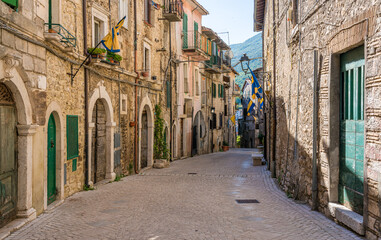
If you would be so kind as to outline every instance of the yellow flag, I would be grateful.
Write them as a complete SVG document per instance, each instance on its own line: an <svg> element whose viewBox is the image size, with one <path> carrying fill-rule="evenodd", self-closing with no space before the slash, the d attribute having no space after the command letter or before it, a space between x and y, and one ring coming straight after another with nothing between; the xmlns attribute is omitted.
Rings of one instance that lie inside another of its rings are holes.
<svg viewBox="0 0 381 240"><path fill-rule="evenodd" d="M120 52L120 48L119 43L117 36L118 34L119 36L119 31L123 24L126 17L123 17L114 28L112 28L110 32L103 38L101 42L102 42L103 46L110 52Z"/></svg>
<svg viewBox="0 0 381 240"><path fill-rule="evenodd" d="M232 124L235 125L235 115L233 115L230 120L234 123Z"/></svg>

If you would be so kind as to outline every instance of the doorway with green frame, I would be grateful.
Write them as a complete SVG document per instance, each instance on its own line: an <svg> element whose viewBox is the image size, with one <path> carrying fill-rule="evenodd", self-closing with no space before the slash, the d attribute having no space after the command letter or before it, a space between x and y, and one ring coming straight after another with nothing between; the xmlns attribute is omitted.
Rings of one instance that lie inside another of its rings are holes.
<svg viewBox="0 0 381 240"><path fill-rule="evenodd" d="M363 214L364 174L363 172L364 166L364 67L365 63L364 56L364 45L340 55L340 62L341 67L340 88L340 154L339 177L339 203L362 215Z"/></svg>
<svg viewBox="0 0 381 240"><path fill-rule="evenodd" d="M49 118L48 125L47 149L48 154L46 155L48 156L47 163L47 201L48 205L55 201L56 199L57 192L56 183L56 125L53 114L51 114Z"/></svg>

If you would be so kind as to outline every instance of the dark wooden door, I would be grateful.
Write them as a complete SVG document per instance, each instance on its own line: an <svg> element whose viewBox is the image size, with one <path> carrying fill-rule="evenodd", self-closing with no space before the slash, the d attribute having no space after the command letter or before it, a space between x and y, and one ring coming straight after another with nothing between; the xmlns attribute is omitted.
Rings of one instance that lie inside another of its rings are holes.
<svg viewBox="0 0 381 240"><path fill-rule="evenodd" d="M364 66L365 62L364 57L364 47L360 47L341 55L341 102L340 141L340 160L339 183L339 202L345 206L360 214L363 214L363 193L364 177L363 173L364 157Z"/></svg>
<svg viewBox="0 0 381 240"><path fill-rule="evenodd" d="M142 123L141 134L141 168L144 168L148 166L148 125L147 112L145 109L142 114L142 118L141 125Z"/></svg>
<svg viewBox="0 0 381 240"><path fill-rule="evenodd" d="M4 226L5 224L14 219L16 215L17 197L17 159L16 155L17 151L16 114L16 109L10 92L4 84L0 84L0 227Z"/></svg>
<svg viewBox="0 0 381 240"><path fill-rule="evenodd" d="M56 200L56 127L53 115L51 115L49 119L48 126L47 150L48 151L47 170L47 193L48 205Z"/></svg>

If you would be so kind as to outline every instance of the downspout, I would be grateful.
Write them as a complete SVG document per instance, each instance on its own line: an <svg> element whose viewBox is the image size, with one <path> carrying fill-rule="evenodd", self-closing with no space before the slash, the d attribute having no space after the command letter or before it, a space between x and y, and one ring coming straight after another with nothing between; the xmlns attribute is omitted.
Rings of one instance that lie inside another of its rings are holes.
<svg viewBox="0 0 381 240"><path fill-rule="evenodd" d="M169 64L170 70L170 80L169 78L170 84L169 83L170 89L169 93L170 109L170 160L172 163L173 159L173 153L172 149L173 141L173 125L172 120L173 122L172 107L172 48L171 29L171 23L169 20L169 50L170 60Z"/></svg>
<svg viewBox="0 0 381 240"><path fill-rule="evenodd" d="M137 105L138 97L137 98L138 91L137 87L139 76L139 74L137 70L137 5L136 7L137 2L138 1L134 0L134 48L134 70L136 74L135 83L135 120L134 118L135 124L135 128L134 145L135 143L134 150L134 164L135 174L139 173L138 169L137 168L137 154L138 148L137 150L138 144L138 135L137 137L138 129L138 112L137 114L138 108L138 103Z"/></svg>
<svg viewBox="0 0 381 240"><path fill-rule="evenodd" d="M263 146L264 144L264 158L266 161L268 160L267 155L267 127L266 108L266 96L263 96L263 103L264 109L262 109L263 113L264 131L265 136ZM262 84L263 94L267 94L265 92L265 67L264 50L264 23L262 26Z"/></svg>
<svg viewBox="0 0 381 240"><path fill-rule="evenodd" d="M276 165L275 167L276 161L276 129L277 125L276 108L276 35L275 37L276 31L275 10L275 0L272 1L273 9L273 119L274 123L273 130L273 157L272 157L270 166L271 174L272 178L276 178Z"/></svg>
<svg viewBox="0 0 381 240"><path fill-rule="evenodd" d="M317 152L316 154L317 148L317 131L318 113L317 98L318 86L317 81L318 83L318 52L316 49L314 52L314 83L313 104L313 153L312 180L312 203L311 210L317 210L317 203L318 185L317 180L318 182L317 175Z"/></svg>
<svg viewBox="0 0 381 240"><path fill-rule="evenodd" d="M88 152L89 146L88 147L89 138L88 140L89 133L88 135L89 130L88 121L89 116L88 115L88 69L84 68L84 94L85 102L84 100L85 110L85 160L85 164L84 162L85 170L85 183L88 187L89 185L89 180L88 176L89 172L88 165L89 159ZM83 23L84 45L84 53L85 57L88 53L87 52L87 2L86 0L82 0L83 19Z"/></svg>

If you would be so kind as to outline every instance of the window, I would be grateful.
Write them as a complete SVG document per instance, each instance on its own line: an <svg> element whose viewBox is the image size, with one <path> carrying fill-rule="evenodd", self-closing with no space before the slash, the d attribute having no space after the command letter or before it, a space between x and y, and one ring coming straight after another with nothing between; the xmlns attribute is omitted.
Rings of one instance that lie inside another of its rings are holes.
<svg viewBox="0 0 381 240"><path fill-rule="evenodd" d="M150 58L149 49L147 48L145 48L144 53L144 67L143 67L145 71L148 71L149 69L149 56Z"/></svg>
<svg viewBox="0 0 381 240"><path fill-rule="evenodd" d="M183 67L184 67L183 71L184 69L184 93L188 93L189 92L188 79L188 64L186 63L184 63Z"/></svg>
<svg viewBox="0 0 381 240"><path fill-rule="evenodd" d="M216 84L212 83L212 94L213 98L216 98Z"/></svg>
<svg viewBox="0 0 381 240"><path fill-rule="evenodd" d="M151 4L152 0L145 0L144 15L144 21L145 21L150 24L151 24Z"/></svg>
<svg viewBox="0 0 381 240"><path fill-rule="evenodd" d="M49 24L58 24L60 23L59 19L60 13L60 9L59 0L51 0L50 2L49 0L48 15L48 20ZM50 27L51 29L51 26Z"/></svg>
<svg viewBox="0 0 381 240"><path fill-rule="evenodd" d="M68 160L71 159L78 157L79 153L78 152L78 116L72 115L67 115L67 127L66 125L67 133L67 158Z"/></svg>
<svg viewBox="0 0 381 240"><path fill-rule="evenodd" d="M171 106L171 90L170 81L166 81L166 92L167 104L167 108L170 108Z"/></svg>
<svg viewBox="0 0 381 240"><path fill-rule="evenodd" d="M107 32L108 21L108 17L103 13L95 8L92 8L92 33L92 44L94 48L103 38ZM101 47L101 44L100 46L97 47Z"/></svg>
<svg viewBox="0 0 381 240"><path fill-rule="evenodd" d="M121 97L121 101L120 105L121 109L120 110L121 114L127 114L127 96L126 94L122 94Z"/></svg>
<svg viewBox="0 0 381 240"><path fill-rule="evenodd" d="M220 124L219 128L221 129L223 126L223 115L221 112L219 118L220 116Z"/></svg>
<svg viewBox="0 0 381 240"><path fill-rule="evenodd" d="M195 84L196 96L199 96L200 95L199 82L199 70L197 69L195 69Z"/></svg>
<svg viewBox="0 0 381 240"><path fill-rule="evenodd" d="M11 7L16 10L18 7L18 0L2 0L3 2L7 4Z"/></svg>
<svg viewBox="0 0 381 240"><path fill-rule="evenodd" d="M148 76L150 79L151 73L151 48L149 44L145 42L144 41L143 54L143 66L142 66L144 71L147 72L148 72Z"/></svg>
<svg viewBox="0 0 381 240"><path fill-rule="evenodd" d="M129 10L128 5L129 1L127 0L119 0L119 19L122 19L125 15L126 17L126 18L123 25L126 28L128 28L128 8Z"/></svg>

